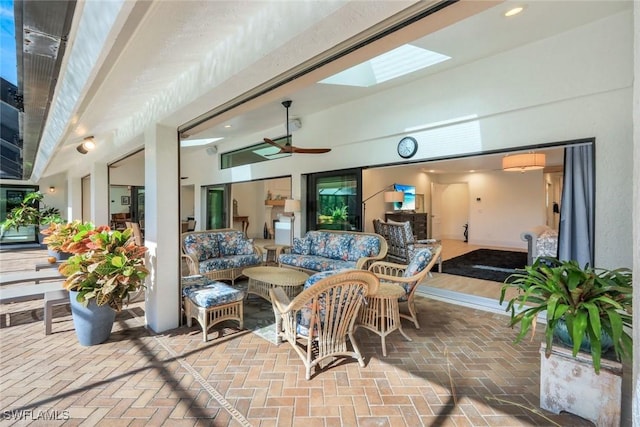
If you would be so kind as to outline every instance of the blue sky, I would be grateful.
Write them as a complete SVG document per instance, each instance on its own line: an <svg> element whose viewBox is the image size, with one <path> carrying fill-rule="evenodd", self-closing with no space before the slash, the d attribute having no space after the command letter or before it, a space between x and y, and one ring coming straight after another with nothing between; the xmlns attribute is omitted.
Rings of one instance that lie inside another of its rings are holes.
<svg viewBox="0 0 640 427"><path fill-rule="evenodd" d="M17 74L16 55L13 0L0 0L0 71L1 77L17 86Z"/></svg>

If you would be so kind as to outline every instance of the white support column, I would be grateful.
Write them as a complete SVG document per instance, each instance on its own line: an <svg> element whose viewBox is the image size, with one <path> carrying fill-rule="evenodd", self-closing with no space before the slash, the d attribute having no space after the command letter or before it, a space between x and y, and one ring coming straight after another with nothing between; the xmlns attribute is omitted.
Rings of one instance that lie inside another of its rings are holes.
<svg viewBox="0 0 640 427"><path fill-rule="evenodd" d="M109 208L109 193L108 170L108 166L104 163L94 163L92 168L91 177L91 206L92 216L91 221L97 225L110 225Z"/></svg>
<svg viewBox="0 0 640 427"><path fill-rule="evenodd" d="M178 163L179 149L176 129L157 125L148 129L145 133L145 245L148 249L147 265L151 272L147 281L146 304L146 324L156 332L162 332L177 327L179 323L180 236L179 200L180 184Z"/></svg>
<svg viewBox="0 0 640 427"><path fill-rule="evenodd" d="M73 176L67 174L66 182L67 186L67 199L66 214L65 218L69 221L78 220L82 220L82 178Z"/></svg>
<svg viewBox="0 0 640 427"><path fill-rule="evenodd" d="M640 115L640 2L633 2L634 16L633 20L634 62L633 105L632 109L633 125L633 172L633 211L632 218L637 218L633 222L633 268L633 305L637 308L633 320L633 341L634 345L632 369L632 413L633 427L640 427L640 351L638 350L640 341L640 316L637 309L640 305L640 222L638 218L640 214L640 123Z"/></svg>

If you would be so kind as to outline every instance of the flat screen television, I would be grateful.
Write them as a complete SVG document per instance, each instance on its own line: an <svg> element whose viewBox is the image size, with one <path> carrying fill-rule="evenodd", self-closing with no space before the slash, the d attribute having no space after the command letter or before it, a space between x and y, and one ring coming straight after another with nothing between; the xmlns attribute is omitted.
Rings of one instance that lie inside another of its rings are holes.
<svg viewBox="0 0 640 427"><path fill-rule="evenodd" d="M415 186L400 184L394 184L395 191L404 191L404 200L401 202L394 202L394 210L407 211L414 211L416 206L415 205L415 198L416 190Z"/></svg>

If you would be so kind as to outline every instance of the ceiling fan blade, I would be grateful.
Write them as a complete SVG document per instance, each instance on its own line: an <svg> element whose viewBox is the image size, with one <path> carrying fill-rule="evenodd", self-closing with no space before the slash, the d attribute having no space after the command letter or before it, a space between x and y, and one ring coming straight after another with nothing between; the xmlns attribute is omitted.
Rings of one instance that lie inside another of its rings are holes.
<svg viewBox="0 0 640 427"><path fill-rule="evenodd" d="M300 147L291 146L292 151L293 153L306 154L320 154L329 152L332 150L329 148L298 148Z"/></svg>
<svg viewBox="0 0 640 427"><path fill-rule="evenodd" d="M291 146L287 147L285 147L281 146L270 139L268 138L263 138L264 142L273 146L279 149L280 151L277 153L273 153L276 154L285 153L289 153L291 152L290 149L287 149Z"/></svg>

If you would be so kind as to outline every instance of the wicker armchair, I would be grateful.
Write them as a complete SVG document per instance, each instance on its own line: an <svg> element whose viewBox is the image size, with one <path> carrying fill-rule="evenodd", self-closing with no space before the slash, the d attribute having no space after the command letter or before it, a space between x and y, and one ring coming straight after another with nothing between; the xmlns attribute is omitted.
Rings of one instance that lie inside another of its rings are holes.
<svg viewBox="0 0 640 427"><path fill-rule="evenodd" d="M356 318L366 295L377 293L379 282L375 275L364 270L350 270L329 276L315 283L303 291L291 301L281 288L270 289L270 294L277 320L276 324L281 337L290 343L306 367L306 380L310 379L312 368L327 358L334 358L339 356L354 357L363 368L365 364L353 335ZM349 351L347 344L347 337L353 350Z"/></svg>
<svg viewBox="0 0 640 427"><path fill-rule="evenodd" d="M400 311L400 317L412 320L417 330L420 328L415 307L414 298L418 285L430 271L440 257L442 248L439 244L428 248L423 248L415 252L408 265L399 264L382 261L375 262L368 269L372 272L383 282L395 283L403 287L405 291L405 295L399 299L399 304L406 305L407 313Z"/></svg>

